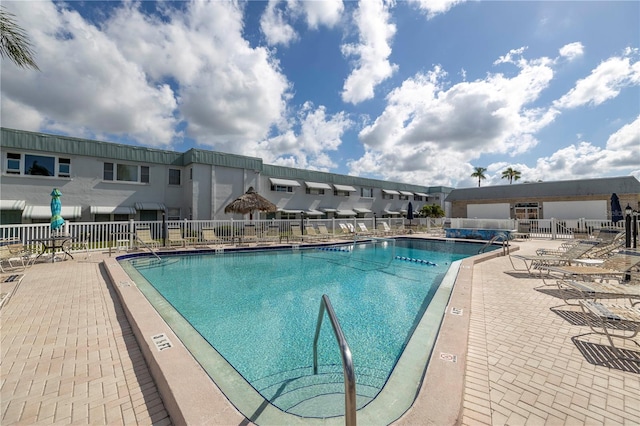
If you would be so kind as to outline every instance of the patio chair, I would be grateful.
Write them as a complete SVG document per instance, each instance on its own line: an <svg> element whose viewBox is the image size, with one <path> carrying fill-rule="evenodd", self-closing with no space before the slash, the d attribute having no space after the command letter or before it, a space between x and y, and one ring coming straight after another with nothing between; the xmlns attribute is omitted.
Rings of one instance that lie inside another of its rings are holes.
<svg viewBox="0 0 640 426"><path fill-rule="evenodd" d="M365 224L360 222L360 223L357 224L359 228L358 234L361 235L365 236L369 236L373 235L373 232L370 232L366 226Z"/></svg>
<svg viewBox="0 0 640 426"><path fill-rule="evenodd" d="M184 238L182 236L181 229L179 228L169 228L168 230L167 241L168 241L170 246L173 245L182 245L182 247L186 247L188 241Z"/></svg>
<svg viewBox="0 0 640 426"><path fill-rule="evenodd" d="M136 228L136 239L143 243L143 245L151 249L159 247L159 243L151 237L151 233L149 228Z"/></svg>
<svg viewBox="0 0 640 426"><path fill-rule="evenodd" d="M301 230L300 225L296 224L291 224L291 234L289 237L290 240L295 241L303 241L304 237Z"/></svg>
<svg viewBox="0 0 640 426"><path fill-rule="evenodd" d="M352 238L355 233L355 229L353 229L353 225L351 225L351 228L346 225L348 224L343 223L339 223L340 229L341 227L342 235L343 237Z"/></svg>
<svg viewBox="0 0 640 426"><path fill-rule="evenodd" d="M512 266L515 271L526 271L529 275L533 275L535 270L541 275L544 266L570 265L573 260L581 258L586 255L589 251L594 249L600 243L593 241L585 241L574 245L566 249L553 252L550 251L540 252L536 255L529 255L509 254L509 259ZM524 269L516 267L514 259L520 260L524 264Z"/></svg>
<svg viewBox="0 0 640 426"><path fill-rule="evenodd" d="M305 226L305 230L307 239L312 240L324 240L327 238L324 236L319 234L316 230L312 225L307 225L309 226Z"/></svg>
<svg viewBox="0 0 640 426"><path fill-rule="evenodd" d="M265 244L276 243L280 243L280 229L278 225L269 225L266 231L259 239L259 243Z"/></svg>
<svg viewBox="0 0 640 426"><path fill-rule="evenodd" d="M202 228L201 231L201 243L206 245L209 244L219 244L223 242L223 240L217 236L216 232L214 228Z"/></svg>
<svg viewBox="0 0 640 426"><path fill-rule="evenodd" d="M258 241L258 235L256 229L256 225L254 224L245 224L243 228L243 232L241 242L244 243L257 243Z"/></svg>
<svg viewBox="0 0 640 426"><path fill-rule="evenodd" d="M604 304L599 302L588 300L581 300L580 305L588 325L591 330L594 334L606 336L614 353L618 359L640 362L640 358L630 357L625 354L614 342L614 338L621 339L632 339L636 337L640 331L640 307L611 304ZM574 337L575 338L584 336L591 333L589 333ZM630 340L639 346L638 342Z"/></svg>
<svg viewBox="0 0 640 426"><path fill-rule="evenodd" d="M317 228L320 235L325 237L328 240L333 238L334 236L333 234L329 232L325 224L319 224Z"/></svg>
<svg viewBox="0 0 640 426"><path fill-rule="evenodd" d="M596 265L592 264L593 259L587 259L588 264L584 266L573 265L557 266L541 266L541 270L546 270L550 275L560 279L569 279L579 277L584 277L581 279L588 280L598 277L603 278L617 278L623 281L628 274L640 265L640 251L632 250L620 250ZM576 263L580 263L580 259L576 259Z"/></svg>
<svg viewBox="0 0 640 426"><path fill-rule="evenodd" d="M511 233L514 239L529 239L530 237L531 223L518 223L518 227L516 231Z"/></svg>
<svg viewBox="0 0 640 426"><path fill-rule="evenodd" d="M23 270L32 265L35 259L35 256L21 244L7 244L0 247L0 272L4 273L16 270Z"/></svg>
<svg viewBox="0 0 640 426"><path fill-rule="evenodd" d="M597 301L603 299L628 299L629 305L634 306L640 303L640 281L630 282L610 282L609 280L595 281L565 280L558 280L557 283L561 296L567 305L577 306L579 303L571 303L570 300L579 299Z"/></svg>
<svg viewBox="0 0 640 426"><path fill-rule="evenodd" d="M393 234L393 231L386 222L379 222L377 225L378 231L382 233L384 235L389 235Z"/></svg>

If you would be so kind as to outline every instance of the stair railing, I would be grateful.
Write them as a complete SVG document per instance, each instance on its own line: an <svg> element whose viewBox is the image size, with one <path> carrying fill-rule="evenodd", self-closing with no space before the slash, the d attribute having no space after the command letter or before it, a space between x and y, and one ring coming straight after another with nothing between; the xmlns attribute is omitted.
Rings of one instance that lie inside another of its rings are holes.
<svg viewBox="0 0 640 426"><path fill-rule="evenodd" d="M345 426L356 426L356 387L355 376L351 352L347 341L341 329L340 325L330 302L329 298L326 294L322 296L314 339L313 348L314 375L318 373L317 346L325 309L329 318L336 338L339 346L342 359L345 387Z"/></svg>

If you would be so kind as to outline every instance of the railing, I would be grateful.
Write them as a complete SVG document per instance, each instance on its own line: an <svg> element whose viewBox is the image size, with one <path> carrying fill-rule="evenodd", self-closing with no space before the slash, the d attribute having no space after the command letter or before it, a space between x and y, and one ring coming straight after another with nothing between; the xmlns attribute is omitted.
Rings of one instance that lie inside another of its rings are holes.
<svg viewBox="0 0 640 426"><path fill-rule="evenodd" d="M502 245L503 256L509 254L509 237L504 233L499 233L490 239L478 252L477 254L484 253L485 249L490 246L496 242L501 241Z"/></svg>
<svg viewBox="0 0 640 426"><path fill-rule="evenodd" d="M313 345L314 375L318 373L317 346L325 309L331 322L332 327L339 346L342 359L345 387L345 426L356 426L356 387L355 376L351 353L350 349L328 297L325 293L322 297L320 307Z"/></svg>

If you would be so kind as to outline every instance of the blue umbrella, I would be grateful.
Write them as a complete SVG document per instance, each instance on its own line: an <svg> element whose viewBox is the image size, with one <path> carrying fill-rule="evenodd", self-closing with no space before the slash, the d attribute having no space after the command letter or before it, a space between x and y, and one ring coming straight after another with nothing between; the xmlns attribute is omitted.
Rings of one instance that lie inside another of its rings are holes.
<svg viewBox="0 0 640 426"><path fill-rule="evenodd" d="M52 230L56 230L61 228L65 222L61 215L61 203L60 199L61 193L58 188L54 188L50 195L51 195L52 199L50 204L52 217L51 216L50 226Z"/></svg>
<svg viewBox="0 0 640 426"><path fill-rule="evenodd" d="M413 206L411 202L408 203L407 212L407 218L410 222L411 225L411 222L414 217Z"/></svg>
<svg viewBox="0 0 640 426"><path fill-rule="evenodd" d="M613 193L611 197L611 219L614 224L622 220L623 220L623 214L619 199L616 193Z"/></svg>

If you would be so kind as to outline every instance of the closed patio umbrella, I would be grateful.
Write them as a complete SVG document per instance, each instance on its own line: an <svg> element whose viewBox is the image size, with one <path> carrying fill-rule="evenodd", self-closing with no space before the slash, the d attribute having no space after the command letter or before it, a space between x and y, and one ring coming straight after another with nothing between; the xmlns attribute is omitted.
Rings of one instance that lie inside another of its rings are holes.
<svg viewBox="0 0 640 426"><path fill-rule="evenodd" d="M413 220L414 216L413 206L411 202L408 203L407 212L407 218L409 221L411 226L411 221Z"/></svg>
<svg viewBox="0 0 640 426"><path fill-rule="evenodd" d="M611 219L614 224L622 220L623 218L623 214L619 199L616 193L613 193L611 197Z"/></svg>
<svg viewBox="0 0 640 426"><path fill-rule="evenodd" d="M61 215L61 208L62 208L60 199L61 193L58 188L54 188L50 195L52 197L50 206L51 210L51 215L50 226L52 230L56 230L61 228L65 222Z"/></svg>
<svg viewBox="0 0 640 426"><path fill-rule="evenodd" d="M277 206L256 192L252 186L247 191L247 192L236 199L226 206L224 210L225 213L231 213L250 214L250 220L252 220L252 215L254 211L273 212L277 212Z"/></svg>

